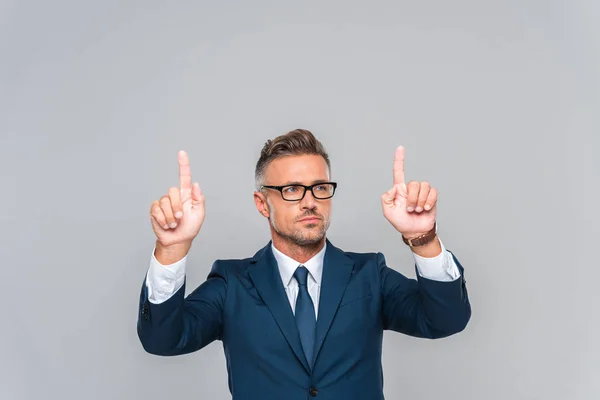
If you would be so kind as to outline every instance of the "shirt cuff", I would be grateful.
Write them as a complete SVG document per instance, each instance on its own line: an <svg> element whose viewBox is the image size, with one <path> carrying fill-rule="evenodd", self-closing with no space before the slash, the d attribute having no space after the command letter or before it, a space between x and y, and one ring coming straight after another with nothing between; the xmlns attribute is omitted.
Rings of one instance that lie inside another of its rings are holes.
<svg viewBox="0 0 600 400"><path fill-rule="evenodd" d="M442 251L438 256L429 258L427 257L423 257L413 252L418 272L420 276L431 280L448 282L456 280L460 277L460 272L454 261L451 253L447 250L438 235L441 245Z"/></svg>
<svg viewBox="0 0 600 400"><path fill-rule="evenodd" d="M172 264L166 265L159 263L154 254L155 247L152 252L150 263L146 278L146 285L148 292L148 300L154 304L159 304L165 302L171 297L183 286L185 279L185 268L187 259L187 255L180 260Z"/></svg>

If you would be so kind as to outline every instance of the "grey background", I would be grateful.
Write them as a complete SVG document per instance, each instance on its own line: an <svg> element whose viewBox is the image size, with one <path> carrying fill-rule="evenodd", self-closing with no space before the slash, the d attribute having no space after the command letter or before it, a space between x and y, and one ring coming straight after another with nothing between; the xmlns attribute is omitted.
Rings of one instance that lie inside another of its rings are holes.
<svg viewBox="0 0 600 400"><path fill-rule="evenodd" d="M312 130L331 153L334 179L339 182L329 236L334 244L348 251L383 251L392 267L414 278L411 252L382 215L379 196L391 186L394 148L401 143L406 147L406 180L426 180L439 189L439 236L464 264L473 308L471 323L462 334L433 342L386 332L384 340L385 395L390 399L596 399L600 397L598 210L598 171L600 84L600 4L596 1L518 1L272 2L46 1L0 1L0 166L2 178L0 246L1 256L0 398L5 399L102 399L229 398L224 357L219 341L191 355L163 359L143 352L135 330L139 293L154 242L148 215L150 203L178 184L177 150L189 151L193 176L206 192L207 219L190 255L187 292L203 282L214 259L250 256L269 240L267 224L255 209L252 199L254 165L265 140L299 127Z"/></svg>

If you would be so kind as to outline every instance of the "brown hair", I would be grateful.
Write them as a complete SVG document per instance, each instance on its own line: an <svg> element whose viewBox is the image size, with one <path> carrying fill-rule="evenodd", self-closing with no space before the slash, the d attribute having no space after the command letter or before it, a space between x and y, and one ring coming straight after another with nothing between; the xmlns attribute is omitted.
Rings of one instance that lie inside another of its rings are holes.
<svg viewBox="0 0 600 400"><path fill-rule="evenodd" d="M261 152L260 157L256 165L255 176L256 189L259 190L264 181L266 170L270 162L278 158L293 155L319 155L323 157L326 162L329 169L331 168L328 154L323 146L310 131L303 129L296 129L272 139L267 140Z"/></svg>

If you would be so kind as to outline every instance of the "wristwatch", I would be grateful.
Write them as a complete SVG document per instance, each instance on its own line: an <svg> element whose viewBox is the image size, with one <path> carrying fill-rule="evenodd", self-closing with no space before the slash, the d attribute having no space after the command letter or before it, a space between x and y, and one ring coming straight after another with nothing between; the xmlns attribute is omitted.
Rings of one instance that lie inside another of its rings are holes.
<svg viewBox="0 0 600 400"><path fill-rule="evenodd" d="M437 233L437 222L435 222L433 227L430 231L425 234L415 238L411 239L406 238L402 235L403 240L405 244L409 245L411 247L416 247L424 245L432 241L435 237Z"/></svg>

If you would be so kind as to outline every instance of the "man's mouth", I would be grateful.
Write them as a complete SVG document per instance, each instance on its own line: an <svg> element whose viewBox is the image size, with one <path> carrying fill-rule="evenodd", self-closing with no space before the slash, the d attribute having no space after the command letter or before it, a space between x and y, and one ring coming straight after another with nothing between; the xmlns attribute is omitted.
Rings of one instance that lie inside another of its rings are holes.
<svg viewBox="0 0 600 400"><path fill-rule="evenodd" d="M300 220L298 221L301 222L311 222L313 223L318 221L321 219L318 217L307 217Z"/></svg>

